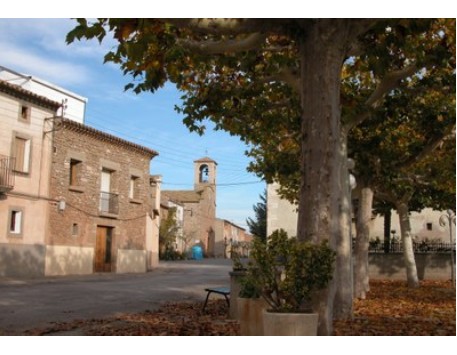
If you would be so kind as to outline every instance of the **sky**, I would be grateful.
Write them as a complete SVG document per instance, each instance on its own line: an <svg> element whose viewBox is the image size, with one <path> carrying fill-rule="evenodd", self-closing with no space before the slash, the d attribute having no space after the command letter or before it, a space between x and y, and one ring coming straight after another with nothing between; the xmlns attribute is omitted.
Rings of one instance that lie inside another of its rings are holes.
<svg viewBox="0 0 457 355"><path fill-rule="evenodd" d="M135 95L123 92L123 86L129 82L115 65L102 65L104 55L110 47L110 43L99 45L95 42L65 45L65 36L75 23L67 18L107 16L118 17L154 16L159 17L410 17L456 17L456 7L449 1L434 5L428 1L417 0L412 3L387 0L379 3L362 0L331 1L263 0L259 6L260 1L233 0L229 2L209 0L175 0L167 2L136 0L131 7L127 2L83 0L65 3L48 0L24 0L8 3L8 7L3 6L0 21L0 65L41 78L88 98L86 123L96 128L157 150L161 154L151 163L151 174L163 174L164 189L191 189L193 182L193 160L208 155L218 162L217 216L245 226L245 218L253 215L252 205L258 202L265 186L259 179L245 171L248 161L244 154L245 147L238 139L222 132L209 131L202 137L189 133L173 107L180 104L179 95L170 84L154 94ZM152 347L148 337L125 342L125 337L114 337L100 345L114 354L132 352L132 346L142 351L146 348L157 349L158 343L177 353L180 349L191 354L203 351L200 338L187 337L180 342L173 338L173 344L165 337L156 337ZM341 355L354 352L355 343L361 349L367 349L375 355L385 353L385 347L370 347L372 339L356 339L357 343L350 337L315 338L304 341L299 337L291 337L286 341L289 349L320 349ZM231 355L238 346L254 345L256 350L269 354L284 352L284 342L276 341L274 337L264 337L261 342L249 342L247 337L236 337L224 348L215 336L204 340L206 348L217 348L218 353ZM417 354L429 354L438 348L455 345L454 339L440 339L440 344L430 341L430 337L402 337L388 339L393 346L404 345ZM66 353L80 353L82 344L87 344L88 339L78 339L74 343L63 337L45 343L47 353L56 354L64 348ZM20 343L11 337L11 344L16 350L21 347L33 351L47 339L34 338ZM235 185L245 182L256 182L248 185ZM26 20L16 19L26 16ZM91 339L91 346L96 339Z"/></svg>
<svg viewBox="0 0 457 355"><path fill-rule="evenodd" d="M85 124L100 130L159 151L159 155L152 160L150 172L154 175L162 175L162 190L183 190L193 189L194 177L193 161L208 155L217 162L217 217L229 220L247 229L246 218L254 218L253 205L259 202L266 185L255 175L246 171L249 160L244 153L247 147L240 139L222 131L214 131L210 125L203 136L190 132L182 122L182 117L175 111L174 107L181 104L181 95L171 83L154 93L144 93L139 95L124 91L124 86L130 82L130 77L124 76L119 68L113 64L103 64L103 56L114 44L113 40L100 44L96 41L85 41L67 45L65 41L66 34L76 25L76 21L69 19L13 19L1 18L0 23L0 65L24 74L31 75L62 87L88 99L85 118Z"/></svg>

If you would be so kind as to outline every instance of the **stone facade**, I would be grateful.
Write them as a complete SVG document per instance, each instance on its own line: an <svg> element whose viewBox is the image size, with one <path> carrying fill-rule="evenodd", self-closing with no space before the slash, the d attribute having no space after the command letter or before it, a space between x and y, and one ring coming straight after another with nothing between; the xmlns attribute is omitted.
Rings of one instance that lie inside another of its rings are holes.
<svg viewBox="0 0 457 355"><path fill-rule="evenodd" d="M158 218L154 213L154 202L152 198L149 170L150 161L157 153L148 149L77 123L63 119L56 123L54 134L52 172L50 194L52 199L59 201L50 213L49 233L46 244L53 247L53 257L46 260L46 274L63 274L67 273L65 264L71 264L72 273L85 273L93 271L134 272L143 272L156 263L157 249L152 247L159 241L148 242L148 238L152 238L153 219ZM97 258L104 258L105 268L97 269ZM109 181L102 182L104 173ZM73 260L86 260L79 264ZM99 236L104 233L109 236Z"/></svg>
<svg viewBox="0 0 457 355"><path fill-rule="evenodd" d="M216 171L217 163L209 157L205 157L194 161L194 190L172 190L162 191L164 198L172 202L175 202L183 206L184 215L183 218L183 232L184 238L189 241L188 245L201 244L205 252L206 256L214 256L216 239L215 232L216 208Z"/></svg>
<svg viewBox="0 0 457 355"><path fill-rule="evenodd" d="M21 87L0 80L0 276L34 277L48 275L88 274L101 271L120 272L143 272L158 265L158 241L160 198L160 179L151 177L149 171L151 159L157 155L155 151L94 129L72 120L64 118L58 114L61 104Z"/></svg>
<svg viewBox="0 0 457 355"><path fill-rule="evenodd" d="M252 242L252 236L243 228L227 220L223 219L216 219L215 238L215 256L218 257L230 258L231 254L232 248L235 248L241 256L247 256L248 249L247 243Z"/></svg>

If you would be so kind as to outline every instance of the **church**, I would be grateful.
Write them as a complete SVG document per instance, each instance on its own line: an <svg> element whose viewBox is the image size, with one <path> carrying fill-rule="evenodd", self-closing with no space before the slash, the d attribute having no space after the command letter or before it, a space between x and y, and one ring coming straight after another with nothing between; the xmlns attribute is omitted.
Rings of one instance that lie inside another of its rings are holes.
<svg viewBox="0 0 457 355"><path fill-rule="evenodd" d="M194 161L194 190L161 190L161 203L167 205L171 203L183 206L182 230L183 238L187 239L190 244L200 244L206 256L214 256L215 252L216 236L216 174L217 162L207 156Z"/></svg>

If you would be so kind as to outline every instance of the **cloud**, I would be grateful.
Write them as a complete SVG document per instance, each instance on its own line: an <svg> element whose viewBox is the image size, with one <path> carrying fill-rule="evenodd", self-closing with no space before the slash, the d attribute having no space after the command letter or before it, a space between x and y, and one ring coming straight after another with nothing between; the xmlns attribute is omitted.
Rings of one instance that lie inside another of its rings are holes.
<svg viewBox="0 0 457 355"><path fill-rule="evenodd" d="M18 47L4 42L0 42L0 53L2 53L0 60L0 65L4 66L24 74L28 74L63 86L84 84L90 82L90 75L89 71L86 67L69 62L42 56L34 53L26 48Z"/></svg>
<svg viewBox="0 0 457 355"><path fill-rule="evenodd" d="M91 58L96 59L101 62L105 53L106 53L114 46L114 41L107 36L106 40L101 44L96 40L86 41L76 41L70 45L66 45L66 34L74 28L77 24L75 20L67 19L0 19L0 40L7 42L21 43L25 46L33 46L54 54L74 58L75 56L83 58Z"/></svg>

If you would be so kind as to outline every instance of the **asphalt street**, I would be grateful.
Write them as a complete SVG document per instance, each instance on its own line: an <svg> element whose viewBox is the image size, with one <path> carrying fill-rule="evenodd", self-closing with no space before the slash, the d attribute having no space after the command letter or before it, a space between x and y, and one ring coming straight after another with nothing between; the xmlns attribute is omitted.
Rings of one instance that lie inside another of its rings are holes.
<svg viewBox="0 0 457 355"><path fill-rule="evenodd" d="M221 259L206 259L199 260L168 262L161 262L157 269L143 274L119 274L103 273L84 276L72 276L50 277L35 279L10 279L0 278L0 335L40 327L45 327L51 323L87 319L110 317L120 313L152 310L169 301L199 300L203 302L206 296L205 287L229 286L230 282L229 273L232 268L231 260Z"/></svg>

